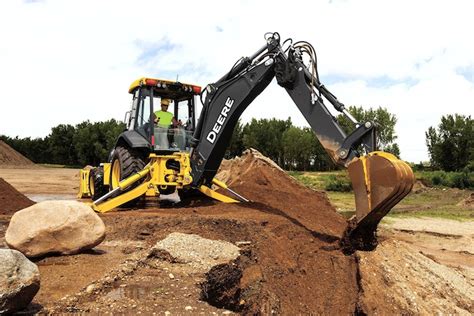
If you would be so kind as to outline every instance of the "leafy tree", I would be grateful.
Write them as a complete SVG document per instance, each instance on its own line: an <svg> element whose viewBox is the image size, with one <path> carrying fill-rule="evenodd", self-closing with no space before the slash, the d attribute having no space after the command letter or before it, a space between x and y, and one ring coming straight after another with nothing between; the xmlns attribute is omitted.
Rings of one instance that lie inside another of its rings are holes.
<svg viewBox="0 0 474 316"><path fill-rule="evenodd" d="M283 153L283 145L282 141L283 133L292 125L290 117L286 120L268 119L262 119L258 120L254 119L243 127L243 143L245 148L254 148L258 150L263 154L273 160L281 166L284 164Z"/></svg>
<svg viewBox="0 0 474 316"><path fill-rule="evenodd" d="M81 165L96 165L107 160L109 152L113 147L118 136L124 129L123 123L119 123L114 119L105 122L91 123L88 120L77 125L73 140L78 162Z"/></svg>
<svg viewBox="0 0 474 316"><path fill-rule="evenodd" d="M441 122L438 126L438 128L430 127L425 134L426 138L426 142L432 165L446 171L459 171L471 165L474 165L474 140L473 119L469 116L456 114L441 117Z"/></svg>
<svg viewBox="0 0 474 316"><path fill-rule="evenodd" d="M397 138L395 131L395 127L397 120L396 116L390 113L386 108L379 107L375 110L371 108L365 111L362 107L350 106L348 110L356 120L362 123L365 122L370 121L376 124L377 132L377 149L391 153L398 157L400 156L400 150L398 144L395 142ZM355 128L354 124L342 114L337 116L338 122L346 133L352 132Z"/></svg>
<svg viewBox="0 0 474 316"><path fill-rule="evenodd" d="M283 146L285 158L285 168L291 170L331 170L337 168L337 167L332 161L318 140L312 129L307 127L302 128L294 127L290 127L283 135Z"/></svg>
<svg viewBox="0 0 474 316"><path fill-rule="evenodd" d="M50 156L49 163L71 165L75 164L77 162L75 149L74 146L74 136L76 129L71 125L67 125L61 124L57 126L52 128L51 133L47 138L48 149Z"/></svg>

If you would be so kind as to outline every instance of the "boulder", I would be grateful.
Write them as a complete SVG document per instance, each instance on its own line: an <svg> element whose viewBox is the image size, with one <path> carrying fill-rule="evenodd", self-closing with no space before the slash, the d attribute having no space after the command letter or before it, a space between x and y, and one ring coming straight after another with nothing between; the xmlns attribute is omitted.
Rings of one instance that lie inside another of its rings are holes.
<svg viewBox="0 0 474 316"><path fill-rule="evenodd" d="M26 308L27 306L32 300L40 288L40 276L38 268L35 264L27 259L21 252L10 249L0 249L0 315L8 314Z"/></svg>
<svg viewBox="0 0 474 316"><path fill-rule="evenodd" d="M102 242L105 237L105 225L98 215L86 204L75 201L44 201L14 213L6 232L5 239L7 244L10 248L17 249L28 257L36 257L48 254L74 254L94 247Z"/></svg>

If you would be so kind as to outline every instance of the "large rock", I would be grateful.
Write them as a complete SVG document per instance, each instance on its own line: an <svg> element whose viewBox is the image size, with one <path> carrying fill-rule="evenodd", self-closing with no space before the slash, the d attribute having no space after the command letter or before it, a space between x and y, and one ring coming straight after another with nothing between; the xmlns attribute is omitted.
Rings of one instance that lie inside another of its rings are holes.
<svg viewBox="0 0 474 316"><path fill-rule="evenodd" d="M164 259L171 259L171 261L190 265L197 271L202 272L208 272L212 267L223 263L227 263L237 258L240 254L240 248L229 242L218 240L210 240L194 234L187 234L176 232L170 234L164 239L158 242L151 250L151 256L160 257ZM166 255L169 254L170 258Z"/></svg>
<svg viewBox="0 0 474 316"><path fill-rule="evenodd" d="M26 258L23 254L18 251L9 249L0 249L0 315L11 313L25 308L32 300L40 288L40 274L37 266Z"/></svg>
<svg viewBox="0 0 474 316"><path fill-rule="evenodd" d="M103 241L105 237L105 225L98 215L88 206L82 203L75 201L44 201L19 211L12 216L11 220L6 232L5 239L8 246L18 250L29 257L36 257L51 253L62 254L74 254L94 247Z"/></svg>

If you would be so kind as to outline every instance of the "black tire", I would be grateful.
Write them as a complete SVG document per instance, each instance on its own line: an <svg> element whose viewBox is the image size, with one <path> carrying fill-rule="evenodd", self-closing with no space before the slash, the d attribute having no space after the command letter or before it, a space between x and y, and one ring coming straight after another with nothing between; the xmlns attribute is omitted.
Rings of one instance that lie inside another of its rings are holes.
<svg viewBox="0 0 474 316"><path fill-rule="evenodd" d="M111 163L111 169L112 167L110 178L110 190L113 190L117 185L117 175L114 171L114 166L118 163L120 165L115 168L119 168L119 181L123 180L140 171L146 166L145 159L141 153L135 150L121 146L117 146L114 151L112 156ZM122 205L124 207L134 207L141 198L137 198ZM126 189L126 191L131 190L142 182L141 180L133 185Z"/></svg>
<svg viewBox="0 0 474 316"><path fill-rule="evenodd" d="M89 179L89 189L91 193L91 197L93 201L94 201L105 195L108 191L110 186L104 185L104 172L103 167L98 167L90 170Z"/></svg>

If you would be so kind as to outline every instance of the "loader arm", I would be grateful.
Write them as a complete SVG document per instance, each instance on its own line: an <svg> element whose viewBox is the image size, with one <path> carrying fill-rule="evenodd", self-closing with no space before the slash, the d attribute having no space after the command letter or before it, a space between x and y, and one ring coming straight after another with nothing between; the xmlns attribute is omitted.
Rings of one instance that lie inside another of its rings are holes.
<svg viewBox="0 0 474 316"><path fill-rule="evenodd" d="M375 232L379 222L388 211L409 193L413 184L413 174L409 166L388 153L375 151L376 139L374 123L369 122L359 123L347 112L343 104L321 84L314 68L307 67L303 61L303 53L310 51L307 43L291 45L285 50L281 47L278 33L274 33L267 40L267 44L250 57L241 59L228 73L215 83L207 86L203 107L194 136L191 158L191 173L193 180L193 187L198 188L205 186L210 187L224 156L225 151L229 144L234 127L244 110L268 85L275 76L280 86L284 87L310 125L324 149L335 163L348 169L354 190L356 205L356 214L346 235L350 245L358 249L374 248L376 244ZM338 111L347 116L354 123L355 129L347 136L323 103L323 97ZM365 153L360 153L357 148L362 148Z"/></svg>

